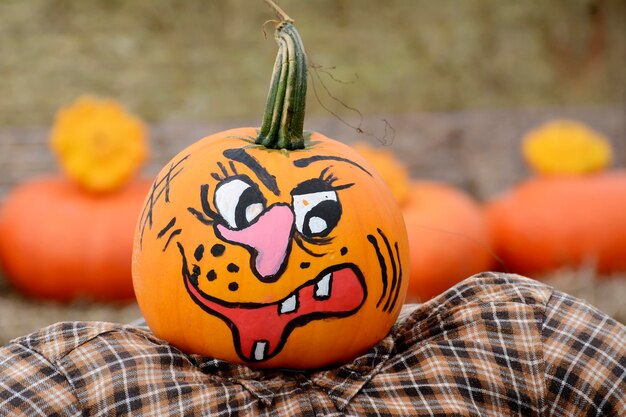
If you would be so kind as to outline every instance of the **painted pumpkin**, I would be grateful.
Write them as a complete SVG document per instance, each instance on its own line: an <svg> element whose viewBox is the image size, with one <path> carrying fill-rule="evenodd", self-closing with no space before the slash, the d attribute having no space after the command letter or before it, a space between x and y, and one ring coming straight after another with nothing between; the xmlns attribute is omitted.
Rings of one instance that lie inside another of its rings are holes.
<svg viewBox="0 0 626 417"><path fill-rule="evenodd" d="M302 130L306 81L306 60L298 34L289 20L283 20L276 32L279 50L263 128L238 128L204 138L176 155L160 172L147 199L137 228L133 269L135 289L141 310L153 333L185 351L259 367L310 369L346 361L370 348L387 334L402 307L408 282L406 234L400 210L378 173L351 148L317 133L305 134ZM280 73L295 73L294 79L280 79Z"/></svg>
<svg viewBox="0 0 626 417"><path fill-rule="evenodd" d="M452 185L441 182L421 180L411 180L405 166L389 150L376 148L363 143L353 145L357 151L374 164L389 184L401 207L407 230L410 252L410 280L407 295L407 302L422 302L442 293L464 279L477 273L492 270L495 266L495 258L491 250L491 239L487 220L480 203L464 191Z"/></svg>
<svg viewBox="0 0 626 417"><path fill-rule="evenodd" d="M50 175L34 178L16 186L8 193L0 214L0 258L7 280L26 295L64 301L85 298L96 300L133 300L133 290L130 264L132 255L133 236L136 220L152 181L136 178L134 171L146 155L146 140L143 124L113 101L84 98L58 112L51 138L51 144L66 175Z"/></svg>
<svg viewBox="0 0 626 417"><path fill-rule="evenodd" d="M558 120L541 126L527 134L523 141L523 152L528 162L539 174L517 184L511 189L491 199L486 205L496 250L508 270L528 275L537 276L562 268L592 267L603 275L626 270L626 170L602 170L611 161L610 141L581 123L567 120Z"/></svg>

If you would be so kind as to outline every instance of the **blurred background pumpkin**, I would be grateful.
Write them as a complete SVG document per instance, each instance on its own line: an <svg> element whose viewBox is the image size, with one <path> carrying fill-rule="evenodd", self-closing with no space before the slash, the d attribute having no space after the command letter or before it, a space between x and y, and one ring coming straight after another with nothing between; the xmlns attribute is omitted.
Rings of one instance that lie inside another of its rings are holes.
<svg viewBox="0 0 626 417"><path fill-rule="evenodd" d="M440 181L419 180L410 178L407 168L390 150L383 147L374 147L362 142L353 145L358 152L371 162L381 174L391 189L402 210L407 230L410 250L410 279L406 302L422 302L440 294L462 280L474 274L494 269L496 258L491 250L490 233L486 217L480 203L467 192L456 186Z"/></svg>
<svg viewBox="0 0 626 417"><path fill-rule="evenodd" d="M612 161L611 144L609 140L580 122L569 120L554 120L530 131L522 140L522 150L527 162L536 172L534 176L522 180L510 189L490 199L486 205L496 252L508 270L523 274L539 277L562 268L591 268L603 278L613 273L626 271L626 169L606 169Z"/></svg>
<svg viewBox="0 0 626 417"><path fill-rule="evenodd" d="M0 262L10 283L28 296L65 301L71 301L80 298L103 301L130 301L134 299L130 265L134 229L140 209L152 181L137 177L137 171L148 155L147 131L143 122L128 113L116 102L85 97L58 111L50 137L50 145L56 156L63 173L35 177L14 186L7 196L0 211Z"/></svg>

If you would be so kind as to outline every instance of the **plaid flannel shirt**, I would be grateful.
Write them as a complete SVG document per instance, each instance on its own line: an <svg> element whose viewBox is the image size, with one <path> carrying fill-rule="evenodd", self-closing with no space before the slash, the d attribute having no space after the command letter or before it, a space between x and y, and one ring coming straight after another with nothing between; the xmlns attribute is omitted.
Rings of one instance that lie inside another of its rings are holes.
<svg viewBox="0 0 626 417"><path fill-rule="evenodd" d="M0 416L77 416L81 415L184 416L229 416L234 415L277 416L626 416L626 327L581 301L530 279L513 275L486 273L468 279L427 304L406 306L389 336L364 355L347 364L330 369L309 372L261 371L219 360L184 353L158 339L145 327L95 322L62 322L15 340L0 349Z"/></svg>

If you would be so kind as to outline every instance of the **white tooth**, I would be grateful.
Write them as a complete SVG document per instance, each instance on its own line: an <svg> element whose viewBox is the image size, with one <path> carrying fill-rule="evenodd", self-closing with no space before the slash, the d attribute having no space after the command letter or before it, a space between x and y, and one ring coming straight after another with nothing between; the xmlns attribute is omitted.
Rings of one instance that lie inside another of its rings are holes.
<svg viewBox="0 0 626 417"><path fill-rule="evenodd" d="M280 308L280 313L283 314L292 312L296 310L297 304L297 296L298 295L294 294L281 303Z"/></svg>
<svg viewBox="0 0 626 417"><path fill-rule="evenodd" d="M253 351L254 359L258 361L260 361L264 360L267 343L266 341L256 341L254 345Z"/></svg>
<svg viewBox="0 0 626 417"><path fill-rule="evenodd" d="M315 293L316 297L325 298L329 297L331 289L331 280L332 274L328 273L320 280L316 284L315 289Z"/></svg>

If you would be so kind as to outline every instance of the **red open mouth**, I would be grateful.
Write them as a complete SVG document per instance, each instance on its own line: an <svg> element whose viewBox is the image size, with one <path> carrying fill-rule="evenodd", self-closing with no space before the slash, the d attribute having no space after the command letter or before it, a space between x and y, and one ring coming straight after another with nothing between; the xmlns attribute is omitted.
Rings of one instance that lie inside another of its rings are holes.
<svg viewBox="0 0 626 417"><path fill-rule="evenodd" d="M200 290L190 279L188 273L183 274L187 290L195 302L206 311L224 320L232 330L235 347L239 356L247 362L257 362L264 361L276 355L282 348L293 329L315 320L336 317L345 317L357 311L365 301L367 293L363 277L359 268L353 264L341 264L326 269L315 278L305 283L281 300L271 303L231 303L208 295Z"/></svg>

